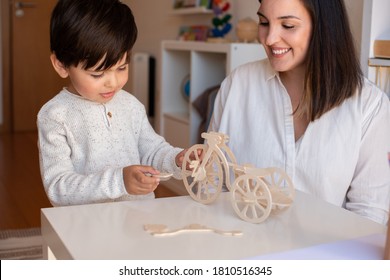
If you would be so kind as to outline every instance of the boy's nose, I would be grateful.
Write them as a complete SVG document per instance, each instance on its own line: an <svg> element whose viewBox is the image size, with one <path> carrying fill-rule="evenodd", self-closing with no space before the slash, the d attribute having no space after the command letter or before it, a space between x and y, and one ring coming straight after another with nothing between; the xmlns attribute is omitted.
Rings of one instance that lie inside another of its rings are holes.
<svg viewBox="0 0 390 280"><path fill-rule="evenodd" d="M105 86L109 88L115 88L117 86L118 82L118 80L115 74L111 74L113 75L108 75L106 80L105 82Z"/></svg>

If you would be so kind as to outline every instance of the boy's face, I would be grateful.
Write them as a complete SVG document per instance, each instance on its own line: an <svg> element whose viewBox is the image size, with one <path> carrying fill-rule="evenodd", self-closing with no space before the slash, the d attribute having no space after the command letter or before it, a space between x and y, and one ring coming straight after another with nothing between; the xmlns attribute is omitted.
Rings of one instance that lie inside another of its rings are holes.
<svg viewBox="0 0 390 280"><path fill-rule="evenodd" d="M125 85L128 80L128 72L129 64L126 59L126 54L117 64L110 68L103 71L98 71L93 67L89 69L83 69L80 64L76 67L72 66L66 69L68 75L70 79L71 83L67 90L73 93L81 96L89 100L100 103L105 103L111 100L116 93ZM101 64L99 61L97 65Z"/></svg>

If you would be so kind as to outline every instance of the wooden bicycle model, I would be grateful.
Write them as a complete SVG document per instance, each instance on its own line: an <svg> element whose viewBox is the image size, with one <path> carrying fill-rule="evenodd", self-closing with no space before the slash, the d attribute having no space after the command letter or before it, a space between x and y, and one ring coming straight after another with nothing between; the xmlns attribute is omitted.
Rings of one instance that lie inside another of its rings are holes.
<svg viewBox="0 0 390 280"><path fill-rule="evenodd" d="M230 138L227 135L216 132L210 132L208 133L202 133L202 138L206 139L206 144L197 144L192 146L185 155L182 167L183 181L188 192L193 199L204 204L209 204L216 200L224 186L230 191L232 205L235 211L240 218L248 222L255 223L259 223L267 219L272 210L284 209L292 204L295 192L293 184L290 178L282 169L276 168L258 168L248 165L238 165L234 154L226 144Z"/></svg>

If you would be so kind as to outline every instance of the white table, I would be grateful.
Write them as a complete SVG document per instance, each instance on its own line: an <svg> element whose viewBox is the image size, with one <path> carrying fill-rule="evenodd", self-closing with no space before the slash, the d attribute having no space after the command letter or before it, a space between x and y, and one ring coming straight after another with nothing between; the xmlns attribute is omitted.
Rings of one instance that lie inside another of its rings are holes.
<svg viewBox="0 0 390 280"><path fill-rule="evenodd" d="M143 201L136 201L49 208L41 209L42 234L46 243L44 256L60 259L117 259L136 259L140 260L155 259L210 259L251 259L262 255L291 250L332 242L357 238L379 233L384 235L386 227L335 206L328 204L302 192L297 192L295 201L289 209L277 214L272 214L264 223L252 224L241 220L234 211L230 201L229 193L222 193L216 201L209 205L203 205L193 200L188 196L184 196ZM144 224L165 224L171 229L181 228L187 225L196 223L223 230L239 230L243 232L243 236L225 236L210 232L188 232L172 236L156 237L144 230Z"/></svg>

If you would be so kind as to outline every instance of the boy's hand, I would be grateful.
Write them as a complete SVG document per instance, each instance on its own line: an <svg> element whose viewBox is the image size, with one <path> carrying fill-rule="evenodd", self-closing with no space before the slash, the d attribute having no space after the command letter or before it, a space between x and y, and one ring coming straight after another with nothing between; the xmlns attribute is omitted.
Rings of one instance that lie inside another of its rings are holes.
<svg viewBox="0 0 390 280"><path fill-rule="evenodd" d="M156 175L160 173L158 170L156 170L150 166L134 165L123 168L123 178L126 189L129 194L134 195L144 195L152 192L156 189L160 182L160 178L152 177L145 174L149 174Z"/></svg>
<svg viewBox="0 0 390 280"><path fill-rule="evenodd" d="M189 149L185 149L182 151L176 156L175 161L175 162L178 167L182 167L185 154L187 153ZM203 150L201 149L196 150L197 156L193 153L189 156L189 159L194 160L195 160L198 158L201 160L203 156ZM186 169L189 170L191 170L189 166L188 167L188 163Z"/></svg>

